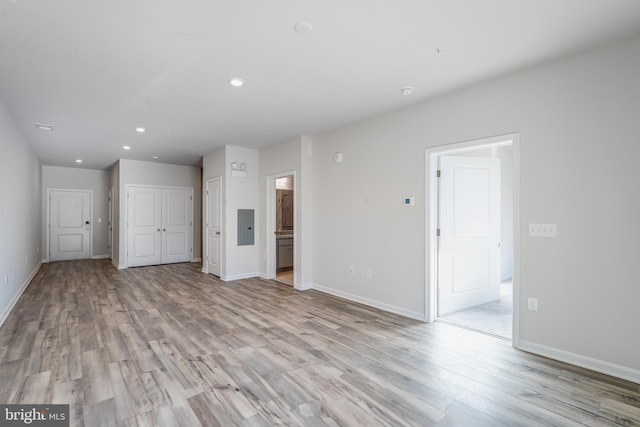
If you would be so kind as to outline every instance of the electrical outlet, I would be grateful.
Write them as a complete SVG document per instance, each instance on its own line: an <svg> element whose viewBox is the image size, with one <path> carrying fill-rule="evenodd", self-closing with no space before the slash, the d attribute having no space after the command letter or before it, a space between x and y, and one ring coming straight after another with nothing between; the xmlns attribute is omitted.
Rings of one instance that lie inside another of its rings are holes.
<svg viewBox="0 0 640 427"><path fill-rule="evenodd" d="M350 265L349 268L349 273L353 276L355 276L355 267L352 265Z"/></svg>
<svg viewBox="0 0 640 427"><path fill-rule="evenodd" d="M371 268L367 268L366 271L366 276L368 279L372 279L372 270Z"/></svg>
<svg viewBox="0 0 640 427"><path fill-rule="evenodd" d="M556 237L556 224L529 224L529 236L534 237Z"/></svg>
<svg viewBox="0 0 640 427"><path fill-rule="evenodd" d="M538 299L534 297L529 297L528 300L528 309L532 311L538 311Z"/></svg>

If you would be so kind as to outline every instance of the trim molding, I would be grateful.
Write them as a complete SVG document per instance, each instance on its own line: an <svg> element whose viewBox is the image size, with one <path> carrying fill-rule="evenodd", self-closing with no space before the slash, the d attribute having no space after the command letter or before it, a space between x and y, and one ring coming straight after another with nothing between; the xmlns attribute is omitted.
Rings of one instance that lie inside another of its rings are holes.
<svg viewBox="0 0 640 427"><path fill-rule="evenodd" d="M115 268L119 270L122 270L127 268L127 267L123 265L119 265L112 257L111 261Z"/></svg>
<svg viewBox="0 0 640 427"><path fill-rule="evenodd" d="M260 274L256 272L252 272L254 273L247 273L229 276L225 276L221 275L220 279L224 281L231 281L245 279L251 278L260 277Z"/></svg>
<svg viewBox="0 0 640 427"><path fill-rule="evenodd" d="M105 255L97 255L91 256L91 259L108 259L111 257L107 254L103 254Z"/></svg>
<svg viewBox="0 0 640 427"><path fill-rule="evenodd" d="M387 304L374 300L354 295L346 292L340 291L317 284L311 284L311 289L318 290L318 291L359 303L375 308L417 320L421 321L425 321L425 317L424 313L411 311L406 309Z"/></svg>
<svg viewBox="0 0 640 427"><path fill-rule="evenodd" d="M191 262L193 263L202 262L202 258L192 258Z"/></svg>
<svg viewBox="0 0 640 427"><path fill-rule="evenodd" d="M521 339L518 348L518 349L584 368L640 384L640 371L619 365L578 354Z"/></svg>
<svg viewBox="0 0 640 427"><path fill-rule="evenodd" d="M31 273L22 285L5 310L2 314L0 318L0 326L2 326L7 318L30 283L39 270L43 262L39 262Z"/></svg>
<svg viewBox="0 0 640 427"><path fill-rule="evenodd" d="M314 285L311 283L306 283L304 284L298 284L294 285L294 288L300 291L304 291L314 289Z"/></svg>

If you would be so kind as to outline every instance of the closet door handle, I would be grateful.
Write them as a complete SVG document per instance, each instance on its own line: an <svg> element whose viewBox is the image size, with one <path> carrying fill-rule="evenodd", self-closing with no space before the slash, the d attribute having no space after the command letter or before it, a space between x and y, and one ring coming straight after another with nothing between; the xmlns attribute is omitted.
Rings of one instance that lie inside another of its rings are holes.
<svg viewBox="0 0 640 427"><path fill-rule="evenodd" d="M160 232L161 231L159 227L157 230L157 232Z"/></svg>

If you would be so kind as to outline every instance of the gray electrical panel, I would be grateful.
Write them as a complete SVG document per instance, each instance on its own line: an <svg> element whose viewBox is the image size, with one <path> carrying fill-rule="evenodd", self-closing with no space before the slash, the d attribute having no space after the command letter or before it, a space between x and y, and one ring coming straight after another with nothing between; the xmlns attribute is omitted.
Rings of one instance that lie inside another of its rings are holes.
<svg viewBox="0 0 640 427"><path fill-rule="evenodd" d="M250 245L254 245L254 209L238 209L237 218L238 235L237 239L238 241L238 246Z"/></svg>

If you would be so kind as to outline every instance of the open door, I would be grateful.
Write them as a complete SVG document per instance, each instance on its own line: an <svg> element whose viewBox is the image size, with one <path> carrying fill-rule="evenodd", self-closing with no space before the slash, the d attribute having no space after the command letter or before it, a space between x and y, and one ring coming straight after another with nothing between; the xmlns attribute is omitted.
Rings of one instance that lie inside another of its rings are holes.
<svg viewBox="0 0 640 427"><path fill-rule="evenodd" d="M491 158L440 156L439 201L438 282L438 316L491 302L500 299L500 160Z"/></svg>

